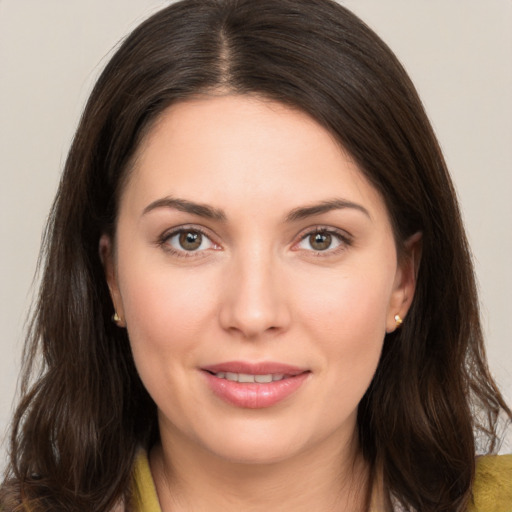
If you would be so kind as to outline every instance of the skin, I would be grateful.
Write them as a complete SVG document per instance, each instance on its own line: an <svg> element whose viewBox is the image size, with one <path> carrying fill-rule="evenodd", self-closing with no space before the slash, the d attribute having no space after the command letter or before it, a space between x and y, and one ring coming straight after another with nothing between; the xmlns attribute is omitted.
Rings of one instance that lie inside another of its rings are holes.
<svg viewBox="0 0 512 512"><path fill-rule="evenodd" d="M419 236L407 241L405 258L398 258L389 217L382 198L330 134L304 113L270 101L247 96L204 96L174 105L165 112L142 143L120 201L115 243L104 235L100 248L112 297L122 327L127 327L137 369L159 412L161 443L151 452L151 466L163 511L272 510L360 510L367 478L367 469L359 454L356 430L357 407L377 368L385 334L396 329L395 314L405 317L413 296ZM206 365L238 360L254 362L273 361L294 365L310 372L298 391L272 407L250 409L229 404L212 393L200 368ZM200 249L185 251L180 243L178 229L204 231ZM168 198L184 200L214 209L215 217L205 217L202 211L183 211ZM315 213L303 209L336 200L349 204ZM320 230L324 246L313 235Z"/></svg>

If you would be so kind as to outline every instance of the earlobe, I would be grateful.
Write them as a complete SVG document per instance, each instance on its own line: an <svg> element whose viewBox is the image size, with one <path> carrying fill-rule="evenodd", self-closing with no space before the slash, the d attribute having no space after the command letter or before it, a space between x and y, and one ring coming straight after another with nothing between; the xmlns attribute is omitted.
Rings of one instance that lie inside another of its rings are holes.
<svg viewBox="0 0 512 512"><path fill-rule="evenodd" d="M112 318L113 322L120 327L125 327L124 318L124 314L117 278L115 264L115 258L113 244L111 237L105 234L103 234L100 239L99 244L99 255L104 269L106 281L109 289L114 311Z"/></svg>
<svg viewBox="0 0 512 512"><path fill-rule="evenodd" d="M401 327L410 308L414 296L421 257L422 241L422 233L418 232L413 235L405 242L402 255L400 255L398 265L395 283L389 306L386 325L386 332L390 333Z"/></svg>

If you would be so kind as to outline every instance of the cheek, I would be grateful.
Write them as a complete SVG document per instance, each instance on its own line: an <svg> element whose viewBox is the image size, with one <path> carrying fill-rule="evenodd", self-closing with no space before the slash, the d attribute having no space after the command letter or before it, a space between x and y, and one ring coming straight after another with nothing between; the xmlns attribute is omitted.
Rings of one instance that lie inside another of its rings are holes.
<svg viewBox="0 0 512 512"><path fill-rule="evenodd" d="M387 313L392 290L393 279L390 273L373 271L367 267L361 271L353 267L341 272L334 272L322 276L316 275L314 280L303 282L303 290L297 290L294 295L299 303L297 307L301 309L303 318L313 327L324 332L329 338L336 339L369 338L368 341L375 337L382 338L385 332Z"/></svg>
<svg viewBox="0 0 512 512"><path fill-rule="evenodd" d="M158 373L156 369L162 367L162 372L175 362L178 368L178 362L183 363L183 358L192 357L199 345L200 333L215 315L215 306L212 299L215 295L215 284L199 271L185 272L173 268L160 262L145 261L144 266L135 260L137 255L133 255L119 270L119 279L127 327L135 360L140 373Z"/></svg>
<svg viewBox="0 0 512 512"><path fill-rule="evenodd" d="M360 272L355 267L345 274L327 277L323 280L316 276L315 286L308 287L316 292L307 295L299 290L295 295L301 301L299 306L305 327L309 332L309 338L313 340L323 355L322 362L332 386L343 390L346 395L351 395L354 403L359 401L371 381L379 361L386 330L387 311L392 288L392 274L385 272L376 272L366 267L366 272Z"/></svg>

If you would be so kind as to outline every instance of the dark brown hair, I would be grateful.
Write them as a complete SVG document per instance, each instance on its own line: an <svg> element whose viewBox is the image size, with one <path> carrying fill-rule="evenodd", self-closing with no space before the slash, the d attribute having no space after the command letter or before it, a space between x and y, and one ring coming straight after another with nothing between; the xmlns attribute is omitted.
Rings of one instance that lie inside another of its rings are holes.
<svg viewBox="0 0 512 512"><path fill-rule="evenodd" d="M109 511L117 501L129 497L131 468L137 446L151 444L156 436L156 407L143 387L135 370L126 332L111 324L112 305L98 253L99 236L115 231L117 201L134 152L152 123L169 105L198 94L214 93L220 89L237 94L256 94L303 110L333 134L385 200L394 228L398 248L413 232L423 232L423 251L415 298L403 328L386 337L378 370L359 407L358 424L362 452L372 467L381 469L390 501L420 512L464 510L470 497L477 451L495 451L498 440L496 432L500 411L512 416L489 374L485 358L472 264L453 188L441 152L414 87L392 52L368 27L347 10L330 0L183 0L164 9L140 25L120 46L95 86L76 132L44 239L42 283L26 345L22 396L13 421L10 465L1 491L0 504L4 512L12 511L22 502L33 511Z"/></svg>

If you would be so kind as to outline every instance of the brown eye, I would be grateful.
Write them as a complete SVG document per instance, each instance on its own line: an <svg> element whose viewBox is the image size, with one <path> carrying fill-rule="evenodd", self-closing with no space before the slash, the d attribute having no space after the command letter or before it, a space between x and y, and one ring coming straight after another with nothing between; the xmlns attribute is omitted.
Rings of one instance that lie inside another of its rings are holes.
<svg viewBox="0 0 512 512"><path fill-rule="evenodd" d="M184 231L179 234L179 245L183 250L188 251L195 251L201 246L203 237L202 238L202 234L196 231Z"/></svg>
<svg viewBox="0 0 512 512"><path fill-rule="evenodd" d="M316 251L324 251L330 248L332 244L332 234L325 232L317 232L319 233L314 233L309 236L309 243L312 249Z"/></svg>
<svg viewBox="0 0 512 512"><path fill-rule="evenodd" d="M337 254L341 250L351 245L351 242L349 238L338 232L333 229L318 229L305 234L303 237L295 247L301 250L319 254L323 252L325 256Z"/></svg>
<svg viewBox="0 0 512 512"><path fill-rule="evenodd" d="M187 253L199 253L211 249L217 248L217 246L203 233L197 229L179 229L169 235L164 235L162 239L162 243L173 252L177 255L184 255Z"/></svg>

